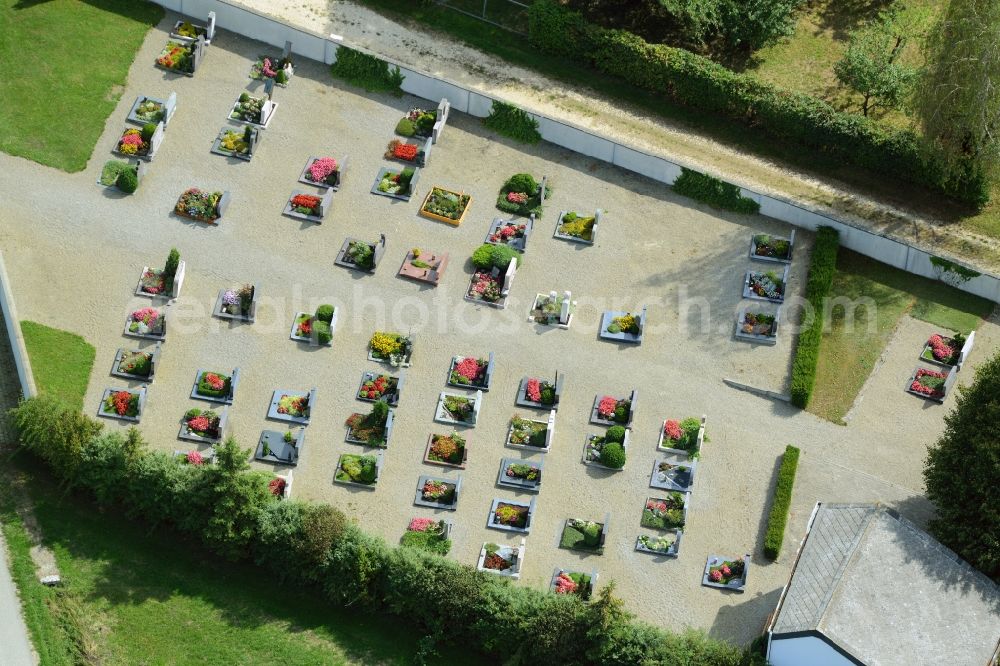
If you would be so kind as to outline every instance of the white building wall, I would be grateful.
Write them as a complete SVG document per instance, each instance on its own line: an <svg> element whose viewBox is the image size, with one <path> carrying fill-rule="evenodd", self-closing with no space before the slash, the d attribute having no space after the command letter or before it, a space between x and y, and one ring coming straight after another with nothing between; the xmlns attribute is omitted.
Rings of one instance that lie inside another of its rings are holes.
<svg viewBox="0 0 1000 666"><path fill-rule="evenodd" d="M769 647L768 660L772 666L854 666L854 663L819 638L810 636L803 637L771 639Z"/></svg>

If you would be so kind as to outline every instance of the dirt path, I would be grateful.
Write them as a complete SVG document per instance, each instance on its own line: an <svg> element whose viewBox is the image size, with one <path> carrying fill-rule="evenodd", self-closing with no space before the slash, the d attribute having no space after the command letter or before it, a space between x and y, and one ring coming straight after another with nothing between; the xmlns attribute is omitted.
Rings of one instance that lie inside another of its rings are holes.
<svg viewBox="0 0 1000 666"><path fill-rule="evenodd" d="M760 192L794 200L806 208L888 234L939 253L945 252L987 270L1000 271L1000 241L873 199L833 179L820 180L770 160L747 154L690 131L687 127L588 90L574 88L436 34L419 25L397 23L365 7L343 0L243 0L242 4L311 30L342 35L348 44L355 44L404 64L490 94L501 96L525 108L582 126L609 137L721 177Z"/></svg>

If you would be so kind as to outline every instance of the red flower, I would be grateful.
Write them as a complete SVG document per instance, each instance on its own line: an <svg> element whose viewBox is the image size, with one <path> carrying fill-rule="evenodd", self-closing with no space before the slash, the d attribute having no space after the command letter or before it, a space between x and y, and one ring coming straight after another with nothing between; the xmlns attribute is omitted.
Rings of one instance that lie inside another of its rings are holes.
<svg viewBox="0 0 1000 666"><path fill-rule="evenodd" d="M218 375L214 373L206 373L204 380L210 387L213 390L222 390L225 384L225 380L224 380Z"/></svg>
<svg viewBox="0 0 1000 666"><path fill-rule="evenodd" d="M712 582L721 582L723 577L721 572L717 569L710 572L709 577Z"/></svg>
<svg viewBox="0 0 1000 666"><path fill-rule="evenodd" d="M281 497L286 486L286 480L280 477L276 477L269 482L268 489L274 496Z"/></svg>
<svg viewBox="0 0 1000 666"><path fill-rule="evenodd" d="M299 194L291 198L291 205L294 207L300 207L310 209L315 209L320 204L321 198L313 195Z"/></svg>
<svg viewBox="0 0 1000 666"><path fill-rule="evenodd" d="M396 158L409 161L415 160L418 150L416 145L414 144L399 143L393 147L393 154Z"/></svg>
<svg viewBox="0 0 1000 666"><path fill-rule="evenodd" d="M666 420L664 427L664 433L671 439L676 441L681 439L682 435L682 431L678 421L674 420Z"/></svg>
<svg viewBox="0 0 1000 666"><path fill-rule="evenodd" d="M616 398L609 396L603 396L598 405L598 415L603 418L607 419L613 415L618 404L618 400Z"/></svg>
<svg viewBox="0 0 1000 666"><path fill-rule="evenodd" d="M119 391L112 394L113 406L116 413L120 416L124 416L128 411L132 398L132 394L127 391Z"/></svg>
<svg viewBox="0 0 1000 666"><path fill-rule="evenodd" d="M526 392L528 399L533 402L541 402L540 383L538 379L532 378L527 381Z"/></svg>
<svg viewBox="0 0 1000 666"><path fill-rule="evenodd" d="M480 364L475 358L465 358L455 365L455 372L471 382L477 379L480 373Z"/></svg>
<svg viewBox="0 0 1000 666"><path fill-rule="evenodd" d="M197 432L204 432L208 431L211 425L211 422L209 418L204 416L197 416L188 420L188 426L190 430Z"/></svg>
<svg viewBox="0 0 1000 666"><path fill-rule="evenodd" d="M189 451L186 456L186 460L189 464L196 465L202 465L204 461L203 456L197 451Z"/></svg>

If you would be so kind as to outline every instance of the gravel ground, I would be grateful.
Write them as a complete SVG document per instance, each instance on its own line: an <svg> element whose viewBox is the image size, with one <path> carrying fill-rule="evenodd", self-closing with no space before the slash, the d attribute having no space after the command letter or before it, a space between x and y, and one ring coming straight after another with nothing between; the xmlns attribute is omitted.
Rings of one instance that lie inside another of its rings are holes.
<svg viewBox="0 0 1000 666"><path fill-rule="evenodd" d="M434 184L466 191L474 198L466 221L458 228L417 217L418 202L396 203L368 192L397 119L418 100L364 94L331 81L323 67L303 61L289 87L275 91L279 109L252 163L236 163L208 152L232 102L243 89L259 90L245 75L263 46L222 31L193 80L153 68L172 15L148 36L86 172L67 174L0 154L0 195L6 216L0 234L21 317L80 333L99 349L85 405L94 414L104 388L122 383L108 375L116 348L137 346L120 334L127 311L150 303L132 294L143 265L161 266L171 245L179 248L188 266L182 297L167 307L170 329L141 426L152 446L167 451L186 447L174 439L184 410L205 404L188 399L197 368L243 369L237 399L230 411L231 431L247 447L270 425L265 417L273 389L318 387L318 399L294 485L297 498L332 502L348 511L366 529L395 543L412 516L439 515L455 521L453 558L473 565L483 542L516 543L517 539L484 527L492 498L530 497L494 487L500 458L520 456L503 445L520 377L564 372L568 380L527 549L521 585L545 587L555 566L598 571L640 617L675 630L690 625L727 639L746 642L760 630L788 575L792 557L814 501L885 501L918 520L927 513L919 474L924 447L940 433L943 410L901 392L903 368L917 356L923 330L898 343L900 360L881 367L858 414L847 429L723 385L723 376L784 391L793 341L784 334L776 347L756 347L731 339L751 232L788 233L788 227L770 220L715 211L676 196L660 185L546 144L526 149L489 135L476 120L454 113L420 182L421 194ZM369 406L353 399L362 371L378 368L365 359L371 331L386 328L416 334L416 349L377 490L355 490L331 483L338 455L360 449L343 442L343 419ZM420 463L428 433L448 431L432 419L451 356L496 352L497 372L477 427L468 431L469 463L457 512L436 512L411 506L417 478L441 470ZM462 300L471 272L462 262L482 240L493 217L495 195L506 177L520 170L550 177L556 188L516 278L507 311L479 307ZM680 558L664 561L633 551L650 472L661 419L707 414L710 440L701 458ZM785 552L780 563L754 566L746 595L723 594L700 586L700 573L708 554L758 554L778 457L789 442L804 448ZM137 93L164 96L174 89L180 102L162 147L137 194L126 198L93 185ZM616 474L596 471L580 462L594 395L633 390L640 391L627 469ZM327 222L316 226L279 215L308 155L351 155L351 167ZM171 215L179 192L192 185L231 190L234 202L220 226L206 226ZM309 349L287 339L293 314L326 301L339 306L340 317L332 349ZM557 548L561 524L568 517L600 519L609 511L613 520L604 556L586 556ZM524 320L535 292L572 289L580 304L571 330L540 329ZM262 299L256 324L233 325L208 316L219 289L246 282L258 283ZM644 345L627 348L596 339L601 310L650 308ZM411 247L451 252L451 263L438 289L419 286L394 275L406 250ZM344 237L374 238L387 234L388 254L374 276L362 276L332 265ZM596 247L577 246L550 238L557 210L606 210ZM996 326L984 326L973 362L997 345ZM790 284L794 296L804 282L806 253L798 252ZM684 293L710 313L708 326L678 298Z"/></svg>

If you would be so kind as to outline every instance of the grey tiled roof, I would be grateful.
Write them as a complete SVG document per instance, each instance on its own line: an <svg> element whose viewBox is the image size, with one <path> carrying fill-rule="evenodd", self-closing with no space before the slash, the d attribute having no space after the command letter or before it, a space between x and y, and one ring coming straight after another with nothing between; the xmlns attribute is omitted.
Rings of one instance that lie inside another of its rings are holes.
<svg viewBox="0 0 1000 666"><path fill-rule="evenodd" d="M828 603L865 528L876 511L876 505L841 505L834 510L824 506L818 510L808 537L808 541L801 554L773 632L781 633L812 630L818 627Z"/></svg>

